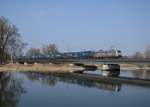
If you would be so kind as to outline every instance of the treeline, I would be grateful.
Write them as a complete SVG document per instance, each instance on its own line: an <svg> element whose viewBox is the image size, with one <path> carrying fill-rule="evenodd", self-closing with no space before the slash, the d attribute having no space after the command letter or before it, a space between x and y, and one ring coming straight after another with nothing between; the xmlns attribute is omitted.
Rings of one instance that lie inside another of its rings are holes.
<svg viewBox="0 0 150 107"><path fill-rule="evenodd" d="M45 56L53 56L57 54L58 52L59 54L57 46L55 45L57 44L49 44L47 45L43 45L43 47L41 48L31 48L26 52L26 56L31 57L44 55Z"/></svg>
<svg viewBox="0 0 150 107"><path fill-rule="evenodd" d="M143 53L138 51L133 54L132 58L137 58L135 59L140 58L150 58L150 44L149 47L148 45Z"/></svg>

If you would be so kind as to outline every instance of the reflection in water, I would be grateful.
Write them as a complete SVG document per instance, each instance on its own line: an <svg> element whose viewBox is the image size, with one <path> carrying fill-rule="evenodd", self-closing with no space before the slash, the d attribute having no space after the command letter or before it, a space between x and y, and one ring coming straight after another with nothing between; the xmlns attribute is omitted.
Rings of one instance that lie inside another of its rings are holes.
<svg viewBox="0 0 150 107"><path fill-rule="evenodd" d="M145 78L150 79L150 70L145 70L144 77Z"/></svg>
<svg viewBox="0 0 150 107"><path fill-rule="evenodd" d="M138 78L149 79L150 79L150 70L133 70L133 72L132 72L134 77Z"/></svg>
<svg viewBox="0 0 150 107"><path fill-rule="evenodd" d="M54 76L50 76L46 74L45 75L40 73L36 73L30 72L28 73L24 73L28 78L29 80L34 81L39 81L43 84L47 84L51 86L55 86L56 82L57 82L57 78Z"/></svg>
<svg viewBox="0 0 150 107"><path fill-rule="evenodd" d="M37 80L41 82L43 84L47 84L51 86L55 86L59 81L68 83L75 84L86 87L94 87L98 89L103 89L105 90L117 92L121 90L121 84L108 83L98 82L93 82L85 80L82 79L82 80L71 77L67 76L69 77L63 75L59 76L61 75L48 74L38 73L25 73L25 74L28 78L28 79L33 81Z"/></svg>
<svg viewBox="0 0 150 107"><path fill-rule="evenodd" d="M102 76L109 76L118 77L120 74L120 70L114 70L110 71L106 70L108 71L103 70L102 72Z"/></svg>
<svg viewBox="0 0 150 107"><path fill-rule="evenodd" d="M19 99L20 95L25 92L21 84L22 84L22 81L21 80L16 78L10 73L6 73L0 72L0 107L16 107L17 104Z"/></svg>
<svg viewBox="0 0 150 107"><path fill-rule="evenodd" d="M21 76L20 73L0 73L0 107L37 107L35 106L43 107L43 105L48 107L51 106L56 107L60 106L65 107L68 105L72 107L77 107L82 105L86 107L93 107L91 106L97 107L100 105L108 107L109 106L115 106L120 107L118 106L139 107L150 107L149 100L150 96L150 92L149 87L137 86L129 85L121 83L120 84L107 82L108 83L99 82L92 80L90 82L90 79L85 80L84 76L80 77L76 77L81 75L79 74L70 74L46 74L31 72L21 73ZM143 77L148 75L149 77L150 73L149 71L145 71L145 75L143 72ZM24 94L24 90L22 87L23 85L26 89L28 93L22 95L23 92ZM54 88L46 87L48 86L52 86ZM81 86L85 87L87 88L81 88ZM22 78L24 82L22 84ZM45 83L45 86L41 85ZM102 90L106 90L107 91L102 91ZM109 93L107 92L111 92L111 94ZM34 82L31 81L36 81ZM71 84L76 84L74 85Z"/></svg>

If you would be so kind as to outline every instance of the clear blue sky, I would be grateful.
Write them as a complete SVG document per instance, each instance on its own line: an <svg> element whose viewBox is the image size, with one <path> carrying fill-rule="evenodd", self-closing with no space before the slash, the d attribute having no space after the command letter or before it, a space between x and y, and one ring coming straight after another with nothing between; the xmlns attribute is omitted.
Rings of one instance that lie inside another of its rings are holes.
<svg viewBox="0 0 150 107"><path fill-rule="evenodd" d="M61 51L78 51L84 49L109 49L110 46L115 45L117 49L121 49L125 54L131 54L135 51L143 51L146 46L150 44L150 0L0 0L0 15L8 18L11 22L17 26L22 36L24 41L30 45L27 47L42 47L43 44L56 43Z"/></svg>

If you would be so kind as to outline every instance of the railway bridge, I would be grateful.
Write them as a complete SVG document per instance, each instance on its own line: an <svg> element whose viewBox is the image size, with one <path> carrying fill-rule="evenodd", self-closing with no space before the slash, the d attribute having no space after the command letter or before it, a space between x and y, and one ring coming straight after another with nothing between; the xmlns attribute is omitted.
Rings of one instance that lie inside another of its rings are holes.
<svg viewBox="0 0 150 107"><path fill-rule="evenodd" d="M13 62L24 63L71 63L75 64L73 63L88 64L139 64L143 65L146 64L150 64L150 59L122 59L124 58L116 59L93 59L91 58L83 59L71 58L73 59L67 58L53 58L37 59L33 59L29 58L31 59L23 58L19 58L21 59L17 59Z"/></svg>

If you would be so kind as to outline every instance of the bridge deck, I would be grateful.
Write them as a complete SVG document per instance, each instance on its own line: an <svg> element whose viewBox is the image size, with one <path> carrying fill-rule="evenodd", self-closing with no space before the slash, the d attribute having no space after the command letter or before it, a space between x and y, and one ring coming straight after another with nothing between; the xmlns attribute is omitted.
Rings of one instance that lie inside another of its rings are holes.
<svg viewBox="0 0 150 107"><path fill-rule="evenodd" d="M48 62L55 63L84 63L88 64L90 63L94 64L103 63L118 63L116 64L121 63L133 63L146 64L150 64L150 59L60 59L56 58L58 59L19 59L14 62L25 63L23 62L32 63L36 62L39 63L44 63Z"/></svg>

